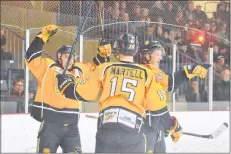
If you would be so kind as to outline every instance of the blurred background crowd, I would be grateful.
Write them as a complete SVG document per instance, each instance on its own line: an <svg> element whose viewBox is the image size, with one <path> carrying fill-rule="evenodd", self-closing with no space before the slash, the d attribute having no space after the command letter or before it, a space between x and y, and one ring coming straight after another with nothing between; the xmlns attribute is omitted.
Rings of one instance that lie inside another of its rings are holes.
<svg viewBox="0 0 231 154"><path fill-rule="evenodd" d="M104 25L104 32L105 38L111 41L112 45L114 40L122 33L127 32L131 32L138 36L139 42L147 40L158 40L165 48L165 53L160 67L167 73L172 73L173 44L177 44L177 51L176 62L177 70L181 69L183 65L197 63L209 63L210 54L209 49L213 48L213 100L218 102L223 101L230 102L230 22L230 2L225 0L214 2L204 1L210 3L214 3L215 8L214 11L206 12L205 5L196 4L195 1L174 1L170 0L166 1L99 1L101 11ZM25 52L25 38L14 30L1 23L1 103L14 100L17 104L16 108L16 112L24 112L25 108L24 99L25 75L25 70L23 62L23 56ZM68 1L47 1L44 5L41 0L40 4L43 4L43 12L52 12L56 15L52 16L54 24L62 26L78 26L79 22L83 15L84 10L87 6L87 2L79 1L72 2ZM208 105L208 88L208 81L195 78L181 87L176 93L176 100L185 104L196 103L203 103ZM34 2L27 5L23 4L24 2L5 2L0 5L6 8L10 7L25 8L23 9L39 8L38 3ZM96 7L91 10L85 29L94 26L99 25L98 20L98 9ZM30 83L29 98L32 103L36 88L36 81L31 79ZM101 31L97 29L86 33L85 39L92 39L91 33L97 40ZM206 110L209 108L189 108L189 104L187 110ZM224 110L229 109L229 104L227 105L217 110ZM9 38L9 33L15 36ZM4 23L9 21L3 18ZM16 98L12 96L17 96L22 99ZM15 52L16 48L20 51Z"/></svg>

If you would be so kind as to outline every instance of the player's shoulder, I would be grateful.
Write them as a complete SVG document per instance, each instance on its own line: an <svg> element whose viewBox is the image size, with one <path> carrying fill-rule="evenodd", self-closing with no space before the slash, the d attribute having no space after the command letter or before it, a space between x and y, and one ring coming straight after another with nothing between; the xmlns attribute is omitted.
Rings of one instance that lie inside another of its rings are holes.
<svg viewBox="0 0 231 154"><path fill-rule="evenodd" d="M56 63L55 61L49 58L44 58L44 60L48 66L53 65L57 64Z"/></svg>
<svg viewBox="0 0 231 154"><path fill-rule="evenodd" d="M102 69L112 66L113 66L113 64L117 63L115 62L105 62L107 63L103 63L97 66L97 68Z"/></svg>
<svg viewBox="0 0 231 154"><path fill-rule="evenodd" d="M144 66L150 69L150 71L151 69L153 73L164 73L164 71L163 71L159 68L158 68L152 64L145 64Z"/></svg>

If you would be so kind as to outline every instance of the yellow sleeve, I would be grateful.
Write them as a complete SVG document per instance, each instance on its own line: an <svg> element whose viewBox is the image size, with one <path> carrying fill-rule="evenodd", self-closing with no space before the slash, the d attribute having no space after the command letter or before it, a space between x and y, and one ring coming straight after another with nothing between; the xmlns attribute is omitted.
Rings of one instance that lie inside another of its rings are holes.
<svg viewBox="0 0 231 154"><path fill-rule="evenodd" d="M52 60L51 60L44 58L41 57L43 48L43 44L41 39L36 37L32 42L29 47L27 51L26 50L25 60L24 60L26 65L28 68L37 79L41 82L41 81L44 76L49 63L52 63Z"/></svg>
<svg viewBox="0 0 231 154"><path fill-rule="evenodd" d="M103 73L103 71L105 67L107 64L102 64L98 66L97 66L95 70L94 71L90 71L89 73L84 75L84 79L78 83L76 87L76 91L83 99L91 101L97 100L102 89Z"/></svg>

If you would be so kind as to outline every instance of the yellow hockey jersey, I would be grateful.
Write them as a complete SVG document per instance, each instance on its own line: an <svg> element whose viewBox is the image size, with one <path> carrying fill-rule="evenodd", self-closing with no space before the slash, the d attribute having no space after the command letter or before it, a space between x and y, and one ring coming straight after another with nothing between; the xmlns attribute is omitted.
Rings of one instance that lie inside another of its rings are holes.
<svg viewBox="0 0 231 154"><path fill-rule="evenodd" d="M31 116L35 118L36 120L40 121L44 120L52 122L74 124L78 122L80 103L79 101L74 100L66 98L61 94L57 86L57 82L56 75L63 72L63 69L54 61L50 59L41 57L43 45L41 40L39 38L35 38L28 49L26 53L25 60L25 64L36 78L37 78L38 84L36 95L34 101L34 103L32 107ZM94 64L90 64L74 63L72 69L68 71L68 74L72 74L76 80L82 80L81 77L96 68L95 67Z"/></svg>

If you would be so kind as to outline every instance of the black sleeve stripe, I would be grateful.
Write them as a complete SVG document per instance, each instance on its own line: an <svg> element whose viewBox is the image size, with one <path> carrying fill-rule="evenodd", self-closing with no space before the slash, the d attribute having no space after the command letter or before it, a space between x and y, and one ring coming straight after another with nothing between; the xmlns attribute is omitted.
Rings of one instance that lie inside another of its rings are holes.
<svg viewBox="0 0 231 154"><path fill-rule="evenodd" d="M26 52L26 53L25 57L28 62L30 62L34 59L42 55L43 43L41 39L39 38L35 38L30 45Z"/></svg>
<svg viewBox="0 0 231 154"><path fill-rule="evenodd" d="M74 85L74 95L76 99L77 100L85 102L87 102L89 101L80 96L78 92L77 93L76 89L78 83Z"/></svg>
<svg viewBox="0 0 231 154"><path fill-rule="evenodd" d="M76 69L82 73L83 73L83 71L80 67L76 66L73 66L73 69Z"/></svg>
<svg viewBox="0 0 231 154"><path fill-rule="evenodd" d="M29 62L34 59L41 56L42 52L43 51L39 51L35 53L33 53L28 59L28 55L26 53L26 58L28 62Z"/></svg>
<svg viewBox="0 0 231 154"><path fill-rule="evenodd" d="M54 63L48 67L51 68L59 65L57 63Z"/></svg>

